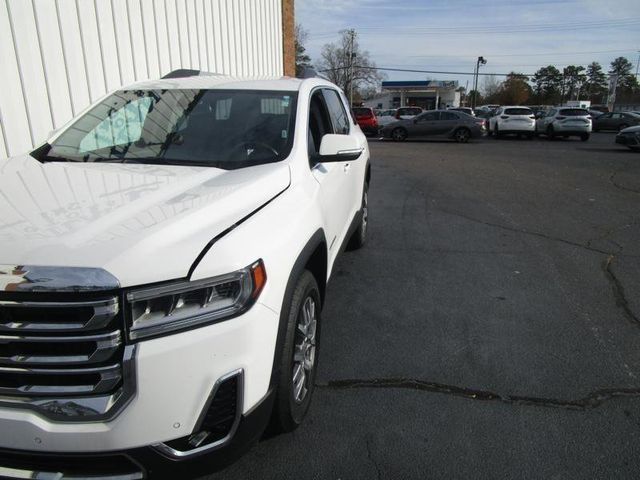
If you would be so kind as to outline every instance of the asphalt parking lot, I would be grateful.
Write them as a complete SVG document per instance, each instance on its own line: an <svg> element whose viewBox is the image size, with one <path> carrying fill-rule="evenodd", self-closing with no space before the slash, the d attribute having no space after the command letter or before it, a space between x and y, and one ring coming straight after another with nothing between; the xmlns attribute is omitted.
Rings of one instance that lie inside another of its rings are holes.
<svg viewBox="0 0 640 480"><path fill-rule="evenodd" d="M318 385L307 422L294 433L264 440L233 466L210 478L259 479L591 478L637 478L640 467L640 163L640 155L613 144L614 134L598 133L590 141L485 139L468 144L445 142L370 142L373 176L370 194L370 236L364 249L343 255L336 267L325 307Z"/></svg>

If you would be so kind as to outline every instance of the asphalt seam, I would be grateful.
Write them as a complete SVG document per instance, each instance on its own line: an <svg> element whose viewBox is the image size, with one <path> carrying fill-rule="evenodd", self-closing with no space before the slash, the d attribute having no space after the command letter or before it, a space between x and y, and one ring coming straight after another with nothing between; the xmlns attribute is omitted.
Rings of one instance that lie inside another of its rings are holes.
<svg viewBox="0 0 640 480"><path fill-rule="evenodd" d="M615 259L615 256L611 254L607 258L603 265L603 269L607 278L610 282L617 307L623 310L625 316L637 326L640 326L640 318L632 311L625 294L625 288L612 270L612 264Z"/></svg>
<svg viewBox="0 0 640 480"><path fill-rule="evenodd" d="M480 390L417 379L401 378L375 378L371 379L353 379L337 380L316 384L316 388L334 390L365 389L407 389L456 396L474 400L487 401L493 401L516 406L529 406L583 411L597 408L607 401L617 398L626 397L640 397L640 388L599 389L590 393L585 397L578 399L570 400L518 395L506 395L484 390Z"/></svg>

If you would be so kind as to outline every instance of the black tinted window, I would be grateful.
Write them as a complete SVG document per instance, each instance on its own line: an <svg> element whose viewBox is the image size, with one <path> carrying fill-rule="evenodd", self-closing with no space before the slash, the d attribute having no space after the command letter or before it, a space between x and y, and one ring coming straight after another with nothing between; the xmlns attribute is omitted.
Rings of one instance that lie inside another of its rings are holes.
<svg viewBox="0 0 640 480"><path fill-rule="evenodd" d="M589 114L590 113L586 110L582 109L564 109L560 110L560 115L569 116L588 116Z"/></svg>
<svg viewBox="0 0 640 480"><path fill-rule="evenodd" d="M349 120L343 105L336 91L327 89L326 88L323 92L330 117L333 124L335 133L342 134L349 134Z"/></svg>
<svg viewBox="0 0 640 480"><path fill-rule="evenodd" d="M429 112L420 115L416 118L420 121L433 121L438 119L438 113L436 112Z"/></svg>
<svg viewBox="0 0 640 480"><path fill-rule="evenodd" d="M45 159L77 161L116 161L126 163L176 164L214 166L226 170L282 160L289 154L292 145L297 93L277 91L217 90L186 89L182 90L123 90L110 95L80 118L52 143Z"/></svg>
<svg viewBox="0 0 640 480"><path fill-rule="evenodd" d="M533 115L533 113L530 109L526 108L507 108L504 113L508 115Z"/></svg>
<svg viewBox="0 0 640 480"><path fill-rule="evenodd" d="M440 112L440 120L444 120L448 121L453 120L457 120L461 117L458 116L458 114L450 112Z"/></svg>

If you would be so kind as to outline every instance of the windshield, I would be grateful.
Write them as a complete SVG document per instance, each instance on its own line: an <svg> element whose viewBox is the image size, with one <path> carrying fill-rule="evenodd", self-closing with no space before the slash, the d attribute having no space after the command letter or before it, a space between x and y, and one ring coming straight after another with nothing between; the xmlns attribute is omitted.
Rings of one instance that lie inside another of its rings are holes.
<svg viewBox="0 0 640 480"><path fill-rule="evenodd" d="M193 90L123 90L110 95L80 118L51 144L39 159L45 161L109 161L127 163L144 163L211 166L226 169L232 169L284 160L292 148L297 92L234 90Z"/></svg>

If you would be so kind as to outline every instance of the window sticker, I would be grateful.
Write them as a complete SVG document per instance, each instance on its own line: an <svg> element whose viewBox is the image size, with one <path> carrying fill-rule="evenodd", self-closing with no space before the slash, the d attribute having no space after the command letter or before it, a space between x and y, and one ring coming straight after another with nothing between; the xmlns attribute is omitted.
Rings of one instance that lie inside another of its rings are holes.
<svg viewBox="0 0 640 480"><path fill-rule="evenodd" d="M283 96L282 101L282 107L284 107L285 108L289 106L290 102L290 96Z"/></svg>

